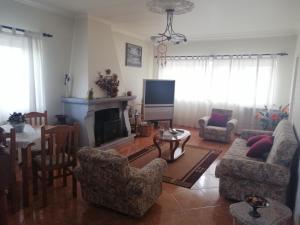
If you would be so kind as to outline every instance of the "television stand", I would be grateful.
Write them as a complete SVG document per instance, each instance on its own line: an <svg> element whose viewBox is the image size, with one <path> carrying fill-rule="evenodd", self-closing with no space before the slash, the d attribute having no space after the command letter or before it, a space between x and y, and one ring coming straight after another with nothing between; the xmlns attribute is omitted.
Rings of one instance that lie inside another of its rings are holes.
<svg viewBox="0 0 300 225"><path fill-rule="evenodd" d="M160 120L153 120L150 122L154 122L156 124L155 122L164 121L169 121L169 125L171 125L168 127L173 128L173 119L162 119ZM158 125L157 124L157 126L158 126Z"/></svg>

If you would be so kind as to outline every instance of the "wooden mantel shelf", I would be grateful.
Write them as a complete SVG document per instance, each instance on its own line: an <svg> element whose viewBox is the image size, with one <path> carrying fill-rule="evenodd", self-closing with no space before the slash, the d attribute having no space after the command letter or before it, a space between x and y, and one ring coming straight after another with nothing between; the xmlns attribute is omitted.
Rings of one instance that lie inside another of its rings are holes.
<svg viewBox="0 0 300 225"><path fill-rule="evenodd" d="M119 96L115 97L105 97L97 98L90 100L82 98L74 98L70 97L70 98L63 97L62 100L63 103L87 105L96 105L105 103L120 102L124 102L136 99L136 96Z"/></svg>

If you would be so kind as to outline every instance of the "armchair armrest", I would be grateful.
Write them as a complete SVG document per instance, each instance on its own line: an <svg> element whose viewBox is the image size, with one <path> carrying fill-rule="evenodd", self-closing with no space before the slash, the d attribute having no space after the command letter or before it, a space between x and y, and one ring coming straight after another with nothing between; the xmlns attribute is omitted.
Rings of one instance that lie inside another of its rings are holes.
<svg viewBox="0 0 300 225"><path fill-rule="evenodd" d="M133 196L138 196L143 195L144 192L146 188L146 186L153 185L157 184L162 182L162 177L164 172L167 167L167 163L164 159L158 158L153 160L142 168L143 169L139 169L131 167L130 170L130 176L129 181L126 186L124 191L129 193Z"/></svg>
<svg viewBox="0 0 300 225"><path fill-rule="evenodd" d="M229 158L224 158L216 168L216 173L215 171L217 177L228 176L240 178L250 180L283 186L289 184L290 173L289 169L285 167L279 165L262 162L263 161L249 160L245 159L245 160Z"/></svg>
<svg viewBox="0 0 300 225"><path fill-rule="evenodd" d="M251 130L245 129L244 131L243 129L240 136L242 137L240 138L247 139L250 137L258 135L267 135L272 136L273 134L273 132L272 131L258 130Z"/></svg>
<svg viewBox="0 0 300 225"><path fill-rule="evenodd" d="M207 126L208 122L210 118L209 116L205 116L199 119L199 125L200 127L204 127Z"/></svg>
<svg viewBox="0 0 300 225"><path fill-rule="evenodd" d="M153 160L142 168L139 173L145 180L148 183L154 183L161 180L163 174L167 167L167 163L164 159L160 158L158 158Z"/></svg>
<svg viewBox="0 0 300 225"><path fill-rule="evenodd" d="M232 119L228 121L226 126L227 128L227 130L232 131L236 129L238 121L236 120L238 119Z"/></svg>

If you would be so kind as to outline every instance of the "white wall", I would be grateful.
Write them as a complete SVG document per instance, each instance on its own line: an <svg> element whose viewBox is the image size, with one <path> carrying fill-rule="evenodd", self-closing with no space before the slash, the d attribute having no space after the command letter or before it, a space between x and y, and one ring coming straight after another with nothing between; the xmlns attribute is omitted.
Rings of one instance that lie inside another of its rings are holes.
<svg viewBox="0 0 300 225"><path fill-rule="evenodd" d="M84 97L87 95L88 85L88 78L87 80L88 74L88 20L81 18L75 18L74 29L72 45L72 49L70 66L71 82L71 88L72 86L71 93L72 97Z"/></svg>
<svg viewBox="0 0 300 225"><path fill-rule="evenodd" d="M142 99L143 83L143 79L151 79L153 72L153 48L151 43L147 41L138 39L118 32L114 32L113 35L115 44L117 51L117 55L121 71L123 78L125 89L125 91L132 91L132 94L137 96L137 99L135 101L136 104L141 104ZM142 67L135 67L125 66L126 43L134 44L142 47Z"/></svg>
<svg viewBox="0 0 300 225"><path fill-rule="evenodd" d="M46 32L52 34L54 38L45 38L44 43L44 53L43 57L44 61L44 68L46 99L46 107L49 113L49 120L54 120L53 115L62 113L62 105L60 100L62 95L64 95L64 74L69 71L71 44L73 33L73 19L54 14L15 2L11 0L0 0L0 23L4 25L12 26L40 32Z"/></svg>
<svg viewBox="0 0 300 225"><path fill-rule="evenodd" d="M88 73L89 75L88 80L89 84L89 88L93 88L94 92L94 97L105 97L106 93L97 86L95 82L98 78L97 72L102 72L102 74L105 74L105 69L111 69L112 73L116 73L120 82L118 95L122 95L125 89L123 76L121 72L117 56L116 49L114 42L111 26L95 19L89 17L88 22L88 57L89 69Z"/></svg>
<svg viewBox="0 0 300 225"><path fill-rule="evenodd" d="M105 75L105 69L111 69L112 72L117 74L120 81L119 91L118 94L119 96L130 90L132 94L137 96L136 103L140 103L142 96L142 80L145 78L151 78L153 73L152 71L153 65L153 53L151 43L146 41L135 38L118 32L112 31L111 25L91 17L86 16L86 17L77 18L75 23L73 45L72 49L71 72L73 79L73 86L72 97L86 98L89 89L93 88L95 98L100 97L105 97L107 94L94 83L98 78L98 71ZM127 42L141 46L143 47L142 66L141 68L125 66L125 46Z"/></svg>
<svg viewBox="0 0 300 225"><path fill-rule="evenodd" d="M240 39L230 40L218 40L196 41L191 41L186 44L176 45L169 45L167 55L199 55L222 54L231 54L272 53L285 52L289 55L280 58L280 62L278 66L280 77L279 81L280 89L278 94L278 98L277 105L284 105L289 102L289 98L291 83L292 76L294 55L297 38L297 36L292 36L277 37L265 38ZM157 76L157 73L153 76Z"/></svg>

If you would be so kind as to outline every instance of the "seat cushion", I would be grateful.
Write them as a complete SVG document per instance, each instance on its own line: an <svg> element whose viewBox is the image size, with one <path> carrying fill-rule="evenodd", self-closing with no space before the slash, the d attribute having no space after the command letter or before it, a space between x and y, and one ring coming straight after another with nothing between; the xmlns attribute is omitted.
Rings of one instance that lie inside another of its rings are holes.
<svg viewBox="0 0 300 225"><path fill-rule="evenodd" d="M206 126L204 129L204 138L207 139L212 140L216 140L225 141L227 133L227 132L226 128L222 127L210 126Z"/></svg>
<svg viewBox="0 0 300 225"><path fill-rule="evenodd" d="M246 160L257 161L261 162L265 160L263 160L259 158L251 158L246 155L250 148L245 144L247 144L247 140L240 138L236 138L233 143L229 149L223 157L223 158L227 158L241 160Z"/></svg>

